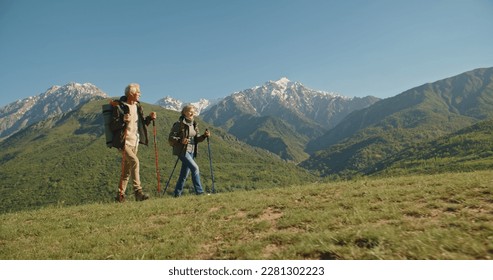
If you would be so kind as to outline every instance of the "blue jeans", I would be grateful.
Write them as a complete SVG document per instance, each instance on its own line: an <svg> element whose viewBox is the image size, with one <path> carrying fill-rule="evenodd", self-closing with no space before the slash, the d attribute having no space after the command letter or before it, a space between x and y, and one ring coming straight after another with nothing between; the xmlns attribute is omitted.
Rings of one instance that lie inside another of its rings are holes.
<svg viewBox="0 0 493 280"><path fill-rule="evenodd" d="M186 152L178 157L182 163L180 174L176 185L174 193L175 197L182 195L184 184L191 170L192 176L192 180L195 191L197 195L204 193L201 183L200 178L199 168L193 158L193 154L190 152Z"/></svg>

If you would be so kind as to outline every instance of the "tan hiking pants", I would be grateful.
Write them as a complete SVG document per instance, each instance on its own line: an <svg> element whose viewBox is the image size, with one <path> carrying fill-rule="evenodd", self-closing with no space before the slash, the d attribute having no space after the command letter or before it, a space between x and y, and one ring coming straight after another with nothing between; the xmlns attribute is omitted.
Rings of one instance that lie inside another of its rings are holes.
<svg viewBox="0 0 493 280"><path fill-rule="evenodd" d="M141 185L139 167L139 160L137 156L138 149L138 145L134 147L129 146L125 144L125 157L123 177L122 184L122 191L124 195L130 178L131 176L133 180L133 186L134 192L142 189Z"/></svg>

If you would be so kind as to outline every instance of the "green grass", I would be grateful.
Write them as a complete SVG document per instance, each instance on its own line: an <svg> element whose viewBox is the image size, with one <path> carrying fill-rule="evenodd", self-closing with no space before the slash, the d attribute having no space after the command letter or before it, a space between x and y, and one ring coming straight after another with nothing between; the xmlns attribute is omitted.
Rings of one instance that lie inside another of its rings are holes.
<svg viewBox="0 0 493 280"><path fill-rule="evenodd" d="M144 202L109 203L67 207L49 207L37 210L0 214L0 259L462 259L493 259L493 171L475 172L360 180L225 193L208 196L186 196L176 199L170 197L154 198Z"/></svg>

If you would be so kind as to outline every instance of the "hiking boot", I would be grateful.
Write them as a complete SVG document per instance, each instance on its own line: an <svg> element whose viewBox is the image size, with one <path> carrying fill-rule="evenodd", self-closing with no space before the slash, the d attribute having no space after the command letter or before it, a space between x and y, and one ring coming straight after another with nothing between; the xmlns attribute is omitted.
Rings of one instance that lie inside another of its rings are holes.
<svg viewBox="0 0 493 280"><path fill-rule="evenodd" d="M136 201L143 201L149 199L149 196L148 195L143 193L142 190L139 190L135 192L135 197Z"/></svg>
<svg viewBox="0 0 493 280"><path fill-rule="evenodd" d="M125 195L123 194L117 194L115 197L115 201L121 203L125 202Z"/></svg>

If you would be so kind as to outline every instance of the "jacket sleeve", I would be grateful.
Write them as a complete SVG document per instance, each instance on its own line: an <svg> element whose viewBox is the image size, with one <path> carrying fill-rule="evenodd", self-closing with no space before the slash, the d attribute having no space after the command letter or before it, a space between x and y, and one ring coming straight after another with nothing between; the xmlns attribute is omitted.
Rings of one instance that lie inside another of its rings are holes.
<svg viewBox="0 0 493 280"><path fill-rule="evenodd" d="M148 126L151 122L152 120L150 116L146 116L148 117L145 117L144 121L146 126Z"/></svg>
<svg viewBox="0 0 493 280"><path fill-rule="evenodd" d="M179 122L175 122L172 127L169 134L168 139L169 144L173 146L177 144L180 144L180 140L182 137L180 130L180 124Z"/></svg>

